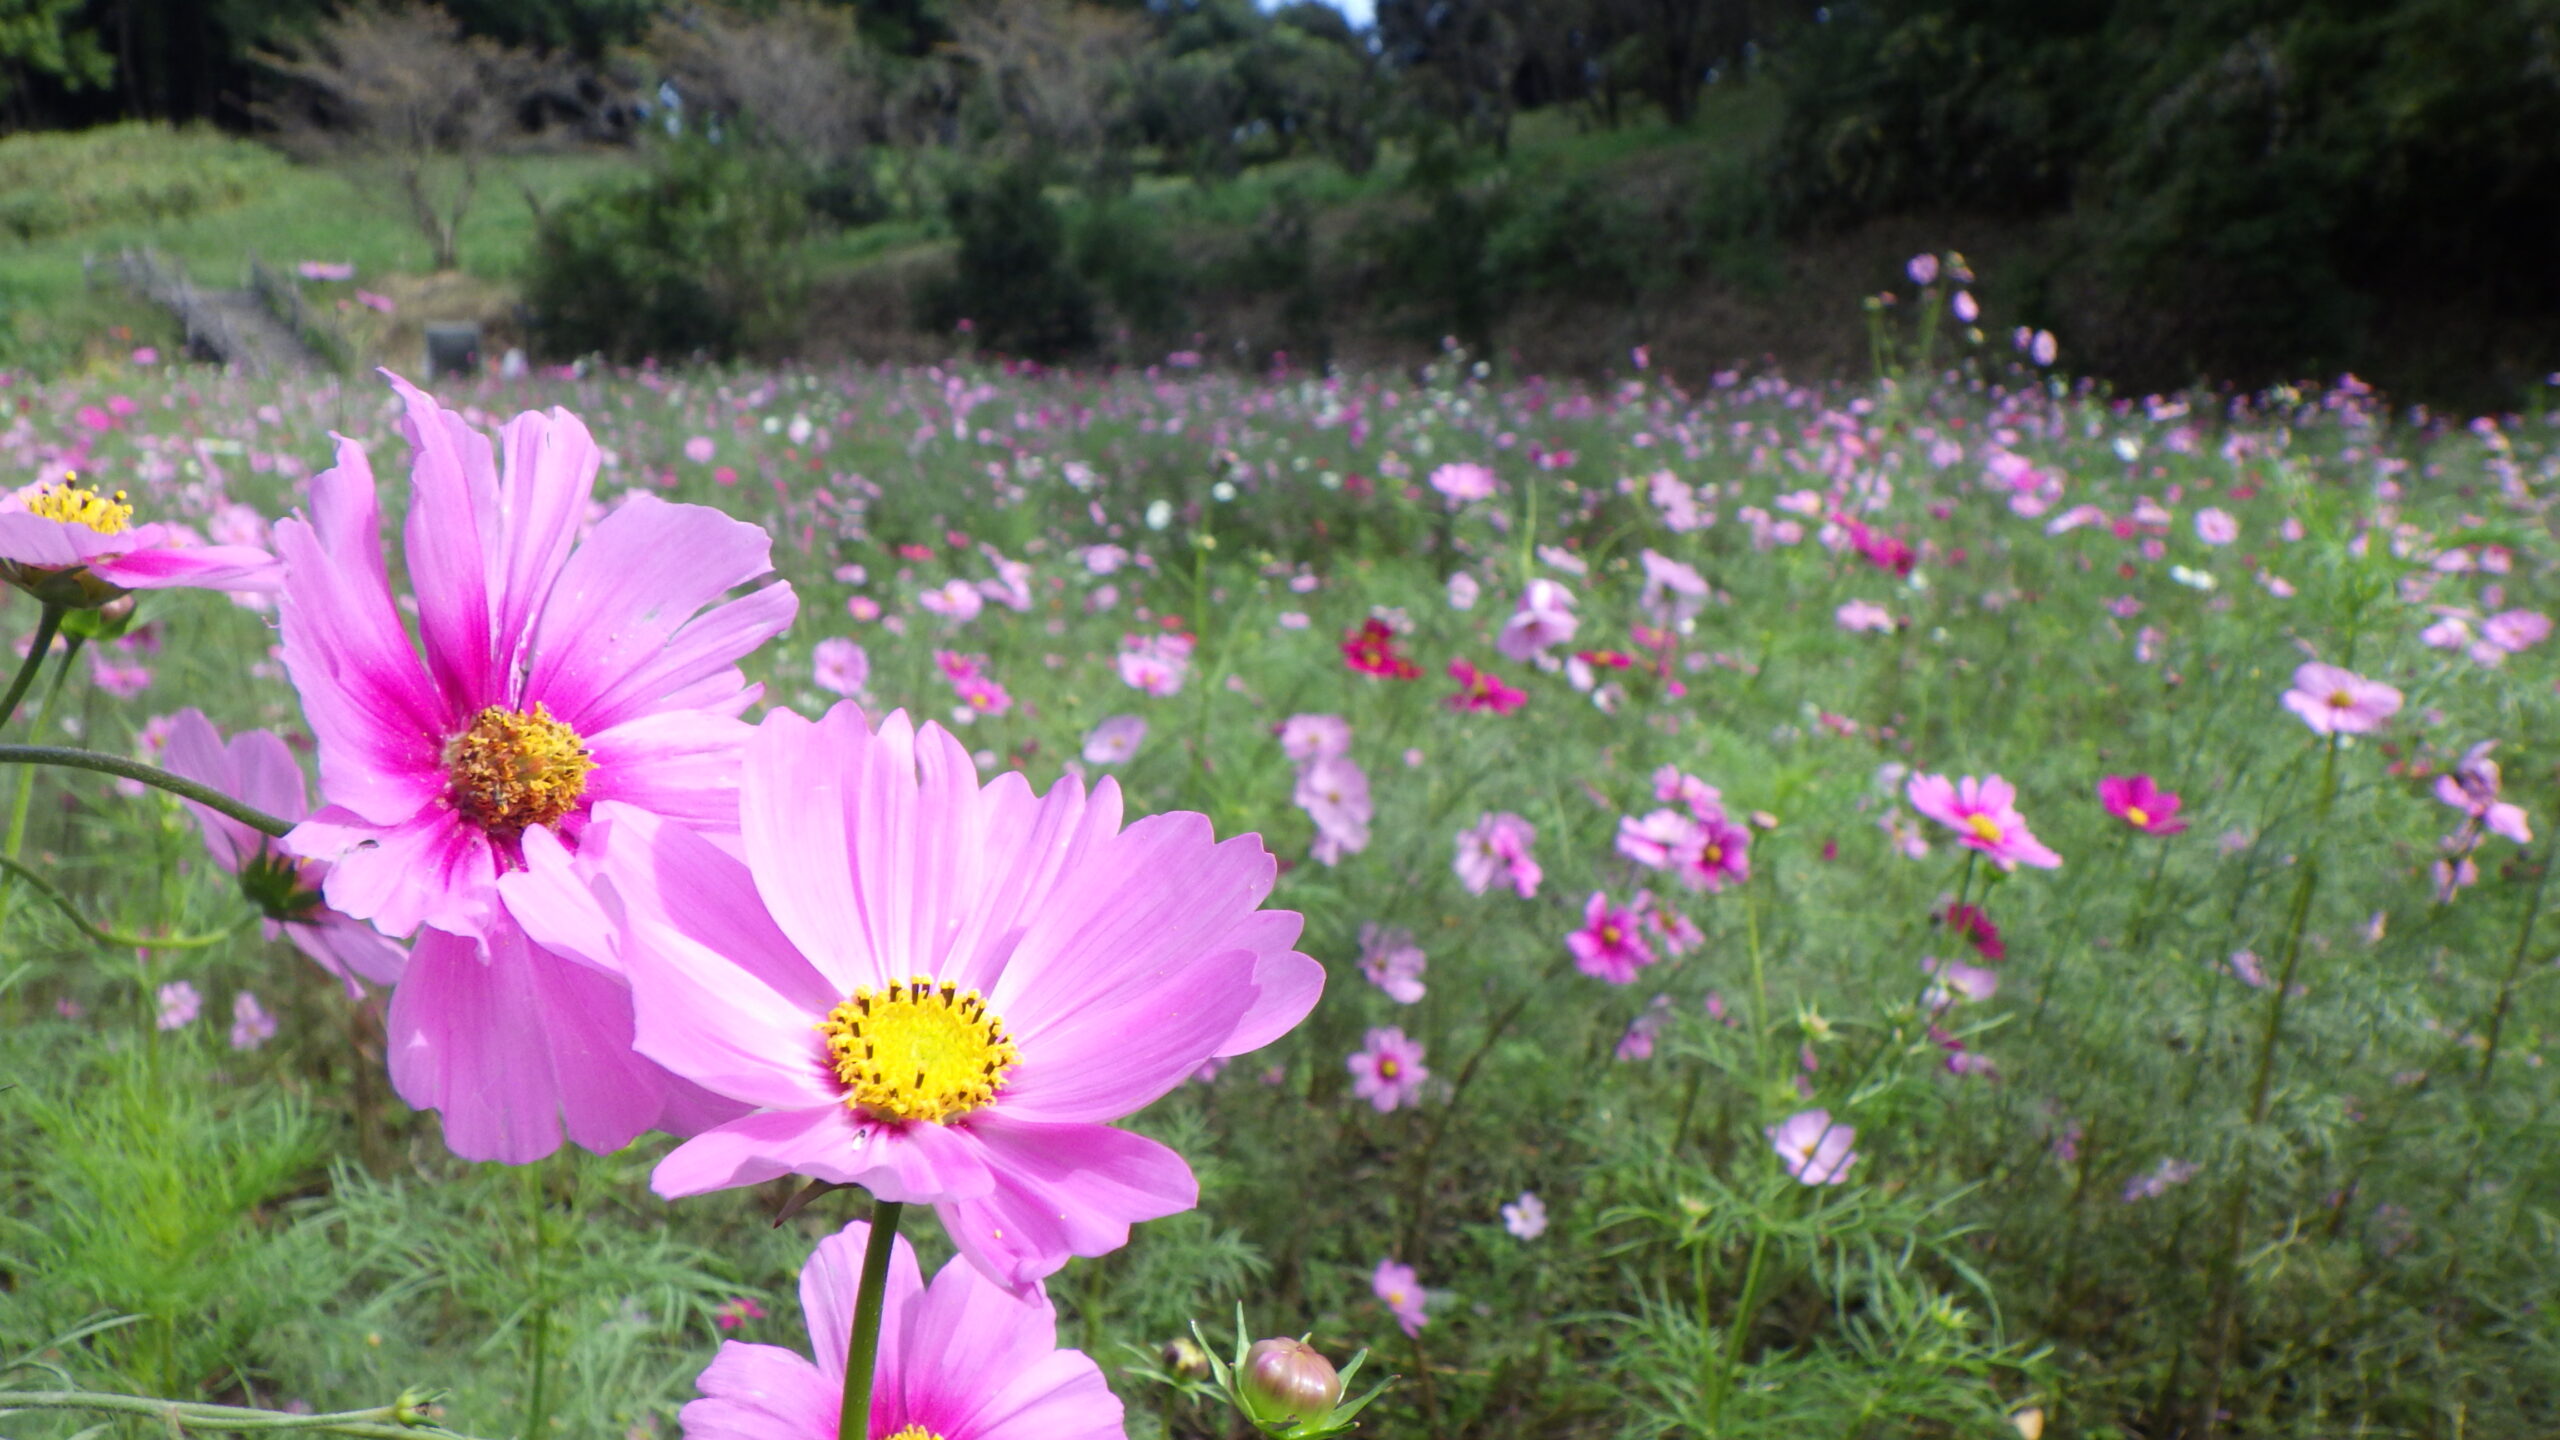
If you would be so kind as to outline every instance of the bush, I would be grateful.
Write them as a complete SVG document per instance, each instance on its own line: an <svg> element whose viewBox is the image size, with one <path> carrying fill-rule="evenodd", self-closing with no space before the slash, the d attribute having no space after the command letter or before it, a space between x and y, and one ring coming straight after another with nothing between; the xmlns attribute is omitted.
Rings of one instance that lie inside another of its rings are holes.
<svg viewBox="0 0 2560 1440"><path fill-rule="evenodd" d="M1148 345L1179 335L1187 322L1191 276L1169 240L1163 223L1149 208L1124 198L1091 202L1078 211L1070 228L1074 272L1097 291L1119 324Z"/></svg>
<svg viewBox="0 0 2560 1440"><path fill-rule="evenodd" d="M798 187L781 182L756 158L696 139L669 146L648 178L591 192L545 217L539 228L528 291L542 347L557 356L601 352L619 360L777 350L795 338L803 279L799 250L810 223Z"/></svg>
<svg viewBox="0 0 2560 1440"><path fill-rule="evenodd" d="M81 132L24 134L0 140L0 231L29 242L96 225L174 220L237 203L275 180L288 163L264 147L222 136L207 128L179 129L133 121Z"/></svg>
<svg viewBox="0 0 2560 1440"><path fill-rule="evenodd" d="M959 243L954 272L928 292L923 308L929 323L948 330L966 320L984 344L998 351L1046 361L1090 348L1095 336L1095 303L1091 288L1072 268L1064 218L1044 194L1038 173L1028 164L1015 163L981 183L955 185L948 200L948 216Z"/></svg>

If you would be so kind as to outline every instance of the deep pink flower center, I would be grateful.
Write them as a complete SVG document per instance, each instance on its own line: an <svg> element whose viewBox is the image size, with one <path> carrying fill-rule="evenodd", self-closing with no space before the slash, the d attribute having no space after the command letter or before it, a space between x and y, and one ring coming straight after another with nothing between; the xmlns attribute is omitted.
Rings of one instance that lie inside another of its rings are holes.
<svg viewBox="0 0 2560 1440"><path fill-rule="evenodd" d="M920 976L878 989L860 987L820 1023L847 1106L882 1119L946 1123L991 1104L1020 1056L1000 1017L988 1009L978 991Z"/></svg>

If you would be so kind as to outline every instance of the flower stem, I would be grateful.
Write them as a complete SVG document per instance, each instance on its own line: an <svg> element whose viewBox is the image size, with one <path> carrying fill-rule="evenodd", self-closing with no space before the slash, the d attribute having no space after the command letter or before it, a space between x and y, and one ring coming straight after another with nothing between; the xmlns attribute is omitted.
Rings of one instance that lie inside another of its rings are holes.
<svg viewBox="0 0 2560 1440"><path fill-rule="evenodd" d="M0 764L51 765L90 770L135 780L197 802L272 837L282 838L294 828L294 823L275 817L210 788L148 764L105 753L69 747L25 745L0 745Z"/></svg>
<svg viewBox="0 0 2560 1440"><path fill-rule="evenodd" d="M2542 907L2545 885L2551 866L2551 857L2547 854L2536 863L2535 880L2511 959L2510 967L2502 984L2487 1032L2477 1083L2485 1088L2489 1080L2497 1057L2504 1023L2510 1010L2513 994L2523 970L2535 925Z"/></svg>
<svg viewBox="0 0 2560 1440"><path fill-rule="evenodd" d="M31 804L34 776L31 770L21 775L16 791L4 848L0 848L0 853L13 860L21 853ZM83 641L75 635L65 645L62 661L31 724L30 733L39 737L44 733L67 681L70 670Z"/></svg>
<svg viewBox="0 0 2560 1440"><path fill-rule="evenodd" d="M2319 859L2313 848L2325 834L2336 791L2337 735L2331 734L2325 748L2314 815L2289 912L2282 961L2269 998L2267 1018L2257 1048L2247 1121L2252 1132L2263 1124L2269 1111L2274 1064L2319 872ZM2238 1268L2245 1242L2256 1167L2243 1162L2225 1209L2223 1243L2214 1259L2213 1290L2206 1335L2206 1371L2193 1433L2201 1440L2213 1440L2219 1429L2222 1392L2236 1317Z"/></svg>
<svg viewBox="0 0 2560 1440"><path fill-rule="evenodd" d="M47 604L42 609L28 655L18 670L4 698L0 698L0 727L4 727L14 715L18 705L35 679L60 625L64 612L61 606Z"/></svg>
<svg viewBox="0 0 2560 1440"><path fill-rule="evenodd" d="M886 1285L896 1233L905 1205L875 1198L848 1346L838 1440L869 1440L869 1422Z"/></svg>
<svg viewBox="0 0 2560 1440"><path fill-rule="evenodd" d="M194 935L148 936L106 930L86 920L70 898L38 871L0 855L0 872L11 878L24 881L52 903L81 932L96 943L115 949L195 949L217 944L235 934L256 918L253 914L223 930Z"/></svg>

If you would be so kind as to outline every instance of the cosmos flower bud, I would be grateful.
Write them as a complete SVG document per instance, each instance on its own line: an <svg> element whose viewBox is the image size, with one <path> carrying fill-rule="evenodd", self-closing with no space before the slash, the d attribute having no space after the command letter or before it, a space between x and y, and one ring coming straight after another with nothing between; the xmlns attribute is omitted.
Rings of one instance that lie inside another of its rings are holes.
<svg viewBox="0 0 2560 1440"><path fill-rule="evenodd" d="M1334 1367L1321 1353L1300 1339L1275 1338L1256 1341L1248 1352L1238 1386L1244 1403L1258 1423L1295 1419L1312 1428L1325 1423L1343 1396L1344 1384Z"/></svg>
<svg viewBox="0 0 2560 1440"><path fill-rule="evenodd" d="M1167 1370L1185 1379L1197 1380L1207 1378L1211 1372L1208 1355L1197 1343L1186 1337L1177 1337L1165 1343L1160 1352L1162 1360Z"/></svg>

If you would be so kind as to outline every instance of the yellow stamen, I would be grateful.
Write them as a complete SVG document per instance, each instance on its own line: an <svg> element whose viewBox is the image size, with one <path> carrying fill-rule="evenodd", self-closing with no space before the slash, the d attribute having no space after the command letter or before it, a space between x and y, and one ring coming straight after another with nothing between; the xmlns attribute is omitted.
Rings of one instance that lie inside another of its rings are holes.
<svg viewBox="0 0 2560 1440"><path fill-rule="evenodd" d="M820 1024L840 1082L847 1088L844 1104L883 1120L948 1122L992 1103L1021 1054L977 991L919 976L878 989L860 987Z"/></svg>
<svg viewBox="0 0 2560 1440"><path fill-rule="evenodd" d="M936 1432L929 1431L922 1426L911 1424L883 1438L883 1440L945 1440Z"/></svg>
<svg viewBox="0 0 2560 1440"><path fill-rule="evenodd" d="M1400 1072L1400 1063L1392 1059L1383 1059L1379 1062L1378 1069L1381 1079L1395 1079Z"/></svg>
<svg viewBox="0 0 2560 1440"><path fill-rule="evenodd" d="M2326 701L2331 708L2341 710L2353 709L2355 704L2354 697L2347 691L2341 689L2332 692Z"/></svg>
<svg viewBox="0 0 2560 1440"><path fill-rule="evenodd" d="M1966 825L1975 837L1986 843L1997 844L2002 838L2004 833L2001 827L1988 816L1977 813L1966 817Z"/></svg>
<svg viewBox="0 0 2560 1440"><path fill-rule="evenodd" d="M493 706L481 710L464 732L448 741L443 759L451 780L450 801L465 818L496 836L512 838L533 825L551 825L573 810L585 793L588 775L597 767L579 736L537 702L529 713Z"/></svg>
<svg viewBox="0 0 2560 1440"><path fill-rule="evenodd" d="M24 501L26 513L54 521L82 525L102 535L114 536L128 528L134 512L122 489L107 495L85 487L74 473L69 475L58 485L42 484Z"/></svg>
<svg viewBox="0 0 2560 1440"><path fill-rule="evenodd" d="M2129 805L2125 808L2124 817L2129 823L2137 828L2146 827L2151 823L2151 818L2145 810L2137 806Z"/></svg>

